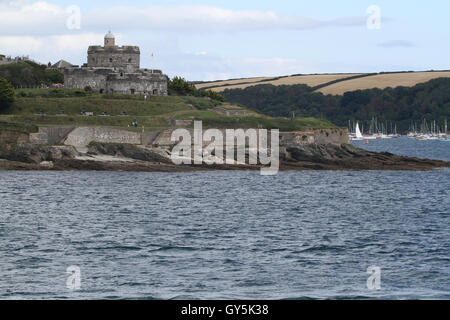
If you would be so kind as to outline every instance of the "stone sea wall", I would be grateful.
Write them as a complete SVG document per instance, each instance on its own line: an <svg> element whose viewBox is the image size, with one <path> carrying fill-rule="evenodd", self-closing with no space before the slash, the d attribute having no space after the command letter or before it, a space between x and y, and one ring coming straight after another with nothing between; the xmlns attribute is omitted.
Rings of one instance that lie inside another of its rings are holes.
<svg viewBox="0 0 450 320"><path fill-rule="evenodd" d="M65 145L70 145L76 147L85 147L91 142L114 143L133 144L140 145L142 140L141 133L104 127L78 127L68 134L64 142Z"/></svg>
<svg viewBox="0 0 450 320"><path fill-rule="evenodd" d="M28 142L38 145L65 145L77 147L86 147L90 142L131 144L136 145L151 146L170 147L178 143L170 140L174 129L155 131L135 132L105 127L40 127L38 132L29 134L4 131L0 133L0 141L11 143L19 143ZM280 132L280 146L314 144L330 144L339 145L349 143L348 133L347 129L316 129L318 130L289 132ZM189 131L192 138L194 135L193 129L185 129ZM225 141L226 134L225 129L221 129Z"/></svg>

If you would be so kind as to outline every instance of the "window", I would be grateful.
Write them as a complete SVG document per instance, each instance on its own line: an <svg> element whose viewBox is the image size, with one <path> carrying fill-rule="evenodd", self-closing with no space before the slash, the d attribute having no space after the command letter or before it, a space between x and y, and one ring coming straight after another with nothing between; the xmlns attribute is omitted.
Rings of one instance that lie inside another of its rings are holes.
<svg viewBox="0 0 450 320"><path fill-rule="evenodd" d="M121 71L120 76L121 77L123 77L123 73Z"/></svg>
<svg viewBox="0 0 450 320"><path fill-rule="evenodd" d="M113 59L111 58L109 58L109 62L113 62Z"/></svg>
<svg viewBox="0 0 450 320"><path fill-rule="evenodd" d="M129 57L128 62L131 63L132 61L131 57L130 59Z"/></svg>
<svg viewBox="0 0 450 320"><path fill-rule="evenodd" d="M135 93L135 89L132 89L130 90L132 95L136 94Z"/></svg>
<svg viewBox="0 0 450 320"><path fill-rule="evenodd" d="M156 89L153 90L153 95L158 95L158 90Z"/></svg>

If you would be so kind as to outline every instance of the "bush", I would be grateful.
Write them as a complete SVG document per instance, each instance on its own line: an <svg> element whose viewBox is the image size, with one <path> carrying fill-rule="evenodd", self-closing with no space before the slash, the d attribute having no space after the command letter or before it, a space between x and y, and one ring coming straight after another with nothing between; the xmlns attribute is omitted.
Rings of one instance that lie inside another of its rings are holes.
<svg viewBox="0 0 450 320"><path fill-rule="evenodd" d="M175 77L171 80L169 80L169 93L172 94L187 96L202 97L207 97L217 101L224 102L225 98L217 92L210 90L198 90L194 85L183 78L179 77Z"/></svg>
<svg viewBox="0 0 450 320"><path fill-rule="evenodd" d="M80 96L78 97L86 96L86 91L82 90L74 90L73 93L75 96Z"/></svg>
<svg viewBox="0 0 450 320"><path fill-rule="evenodd" d="M11 84L5 79L4 78L0 78L0 112L4 111L11 107L14 102L15 94L14 89L13 89Z"/></svg>
<svg viewBox="0 0 450 320"><path fill-rule="evenodd" d="M187 81L183 78L179 77L175 77L169 81L168 85L170 93L174 94L183 95L188 95L199 96L199 95L198 91L194 85Z"/></svg>
<svg viewBox="0 0 450 320"><path fill-rule="evenodd" d="M64 83L64 76L59 70L47 70L45 65L40 65L30 61L8 64L0 66L0 77L6 78L15 88L29 88L38 87L44 84L49 86L55 83Z"/></svg>
<svg viewBox="0 0 450 320"><path fill-rule="evenodd" d="M222 102L226 101L225 100L225 98L219 93L212 90L203 90L205 91L201 91L202 96L212 98L210 99L216 100Z"/></svg>

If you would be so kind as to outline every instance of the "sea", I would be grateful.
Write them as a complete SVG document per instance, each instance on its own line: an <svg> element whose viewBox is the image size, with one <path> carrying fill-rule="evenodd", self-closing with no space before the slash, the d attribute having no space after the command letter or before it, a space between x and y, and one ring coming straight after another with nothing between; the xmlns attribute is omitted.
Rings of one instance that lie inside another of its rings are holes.
<svg viewBox="0 0 450 320"><path fill-rule="evenodd" d="M450 169L437 169L428 172L388 171L327 171L281 172L275 176L261 176L259 172L227 171L180 173L73 172L32 172L0 171L0 299L336 299L450 299ZM450 161L450 142L436 141L419 141L405 137L399 139L353 142L356 146L375 151L384 151L410 156Z"/></svg>

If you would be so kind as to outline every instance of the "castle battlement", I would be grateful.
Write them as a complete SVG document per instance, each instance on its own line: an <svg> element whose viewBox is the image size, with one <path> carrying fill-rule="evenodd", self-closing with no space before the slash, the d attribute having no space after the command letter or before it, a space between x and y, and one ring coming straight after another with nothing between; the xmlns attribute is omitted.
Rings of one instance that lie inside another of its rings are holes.
<svg viewBox="0 0 450 320"><path fill-rule="evenodd" d="M137 46L120 46L108 47L100 46L96 45L98 46L90 46L88 49L88 54L101 52L122 53L135 53L140 54L140 48Z"/></svg>
<svg viewBox="0 0 450 320"><path fill-rule="evenodd" d="M168 91L167 87L168 81L168 77L159 70L140 69L140 50L138 46L115 46L115 37L109 32L105 37L104 46L94 45L88 47L88 62L80 68L68 68L64 70L66 87L83 89L89 87L96 91L103 93L138 94L161 95L167 95Z"/></svg>

